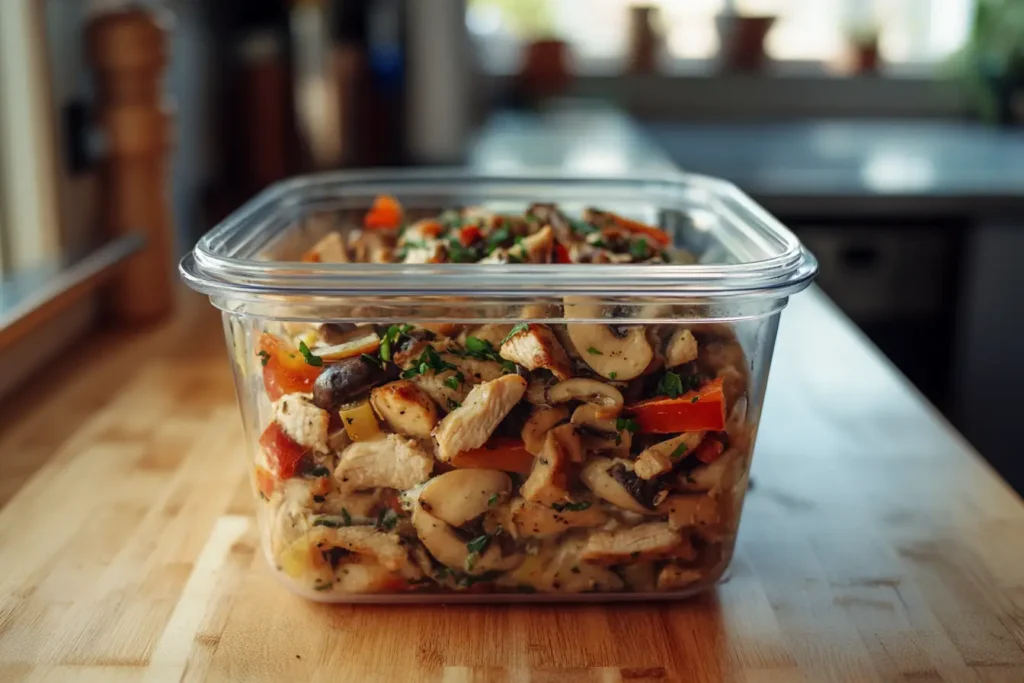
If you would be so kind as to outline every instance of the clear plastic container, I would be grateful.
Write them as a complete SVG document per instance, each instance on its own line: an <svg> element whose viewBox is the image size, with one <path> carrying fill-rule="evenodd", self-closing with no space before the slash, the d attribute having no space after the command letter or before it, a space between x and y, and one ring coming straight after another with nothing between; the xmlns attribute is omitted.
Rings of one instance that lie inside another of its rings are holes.
<svg viewBox="0 0 1024 683"><path fill-rule="evenodd" d="M180 265L183 278L221 309L249 448L246 466L251 475L264 552L274 572L293 590L313 600L332 602L607 600L685 597L719 581L732 556L780 313L790 296L809 285L817 263L792 234L737 189L724 181L684 174L648 178L484 177L447 171L328 174L289 180L262 193L205 236ZM397 196L411 219L454 207L481 205L498 212L522 212L533 202L555 202L569 215L593 205L659 227L697 258L689 265L308 263L298 257L330 232L358 229L375 196ZM407 378L360 383L369 366L332 367L331 331L353 337L353 329L378 339L362 363L378 363L385 354ZM559 371L535 358L505 360L508 333L529 335L551 332L571 361ZM332 369L337 397L301 393L305 374ZM452 365L426 366L415 356L434 332ZM312 370L296 358L298 341L323 363ZM473 352L468 337L492 339L482 354ZM378 348L390 329L397 336L388 355Z"/></svg>

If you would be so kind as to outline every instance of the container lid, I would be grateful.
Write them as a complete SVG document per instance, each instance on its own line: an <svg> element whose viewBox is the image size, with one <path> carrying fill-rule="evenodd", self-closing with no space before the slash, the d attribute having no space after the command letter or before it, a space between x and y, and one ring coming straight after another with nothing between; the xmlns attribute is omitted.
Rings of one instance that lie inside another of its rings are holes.
<svg viewBox="0 0 1024 683"><path fill-rule="evenodd" d="M320 173L281 182L261 193L208 233L181 262L181 275L191 287L206 294L251 299L267 296L409 296L510 297L585 295L612 297L653 296L728 298L785 297L806 287L817 272L817 262L792 233L731 183L704 176L683 173L623 178L574 177L561 175L483 175L455 170L382 171ZM483 203L522 207L535 202L598 206L615 212L626 206L657 212L673 211L688 218L688 229L704 234L715 249L714 261L690 265L560 264L435 264L305 263L267 260L267 247L292 227L317 211L366 208L377 194L395 195L404 205L442 209Z"/></svg>

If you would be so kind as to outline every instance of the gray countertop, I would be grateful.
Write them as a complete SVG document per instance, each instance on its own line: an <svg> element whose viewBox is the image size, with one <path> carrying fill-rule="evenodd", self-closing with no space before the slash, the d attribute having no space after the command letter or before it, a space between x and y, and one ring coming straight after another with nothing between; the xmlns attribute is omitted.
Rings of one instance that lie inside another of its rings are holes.
<svg viewBox="0 0 1024 683"><path fill-rule="evenodd" d="M1006 206L1024 206L1024 130L1002 129L967 123L935 121L808 121L787 123L733 124L650 124L643 127L646 136L683 169L728 178L771 207L789 202L828 210L826 199L856 200L862 207L906 204L920 208L959 208L966 213Z"/></svg>

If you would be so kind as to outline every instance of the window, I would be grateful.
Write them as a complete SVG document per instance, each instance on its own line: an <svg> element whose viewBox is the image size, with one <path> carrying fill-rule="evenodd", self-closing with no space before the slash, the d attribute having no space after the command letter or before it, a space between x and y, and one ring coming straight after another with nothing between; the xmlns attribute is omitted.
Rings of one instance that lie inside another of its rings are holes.
<svg viewBox="0 0 1024 683"><path fill-rule="evenodd" d="M629 7L640 4L656 7L664 40L665 66L670 70L712 59L718 52L719 42L716 18L728 6L742 14L766 14L778 17L766 40L766 51L772 59L781 62L835 63L843 57L850 32L877 29L883 62L896 65L929 65L942 61L963 45L968 33L974 0L651 0L641 3L630 0L469 0L467 26L478 43L485 70L509 73L517 67L519 48L524 42L543 37L558 36L570 43L577 68L583 72L608 72L620 70L628 49Z"/></svg>

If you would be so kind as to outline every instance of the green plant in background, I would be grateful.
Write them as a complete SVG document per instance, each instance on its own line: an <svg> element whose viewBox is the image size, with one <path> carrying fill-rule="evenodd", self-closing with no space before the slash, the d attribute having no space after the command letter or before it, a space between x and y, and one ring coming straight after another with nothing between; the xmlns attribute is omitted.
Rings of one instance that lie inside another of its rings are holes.
<svg viewBox="0 0 1024 683"><path fill-rule="evenodd" d="M550 38L554 32L554 23L549 0L470 0L470 6L477 7L489 7L497 9L513 35L521 39L531 40L541 38Z"/></svg>
<svg viewBox="0 0 1024 683"><path fill-rule="evenodd" d="M991 122L1008 123L1014 119L1013 102L1024 90L1024 0L976 0L973 23L967 44L953 59L951 66L954 74L962 84L979 114Z"/></svg>

